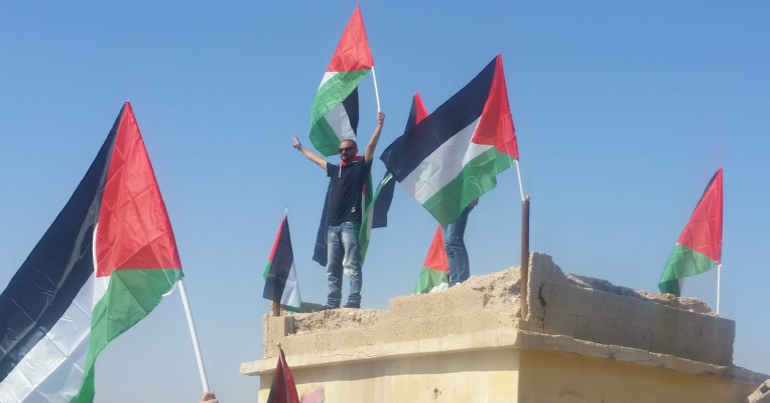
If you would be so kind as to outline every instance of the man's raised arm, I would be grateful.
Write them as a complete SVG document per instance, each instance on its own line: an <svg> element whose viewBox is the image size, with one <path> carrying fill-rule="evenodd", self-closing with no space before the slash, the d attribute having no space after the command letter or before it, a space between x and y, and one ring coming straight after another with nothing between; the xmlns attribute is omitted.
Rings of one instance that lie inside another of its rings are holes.
<svg viewBox="0 0 770 403"><path fill-rule="evenodd" d="M378 112L377 117L378 123L366 147L364 156L367 163L371 162L373 160L376 147L383 127L385 116L382 112Z"/></svg>
<svg viewBox="0 0 770 403"><path fill-rule="evenodd" d="M318 165L326 172L327 167L327 161L317 154L303 147L301 143L298 138L299 137L293 136L293 147L298 150L310 160Z"/></svg>

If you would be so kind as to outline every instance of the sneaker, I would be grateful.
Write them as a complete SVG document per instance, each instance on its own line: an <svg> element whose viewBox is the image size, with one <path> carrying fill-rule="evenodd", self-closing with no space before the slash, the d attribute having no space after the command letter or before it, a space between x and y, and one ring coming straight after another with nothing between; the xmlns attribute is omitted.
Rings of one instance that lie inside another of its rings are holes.
<svg viewBox="0 0 770 403"><path fill-rule="evenodd" d="M351 308L360 309L360 302L358 303L354 303L348 302L342 306L344 307L342 308Z"/></svg>
<svg viewBox="0 0 770 403"><path fill-rule="evenodd" d="M337 309L340 307L338 306L333 306L325 305L319 309L319 311L323 311L328 310Z"/></svg>

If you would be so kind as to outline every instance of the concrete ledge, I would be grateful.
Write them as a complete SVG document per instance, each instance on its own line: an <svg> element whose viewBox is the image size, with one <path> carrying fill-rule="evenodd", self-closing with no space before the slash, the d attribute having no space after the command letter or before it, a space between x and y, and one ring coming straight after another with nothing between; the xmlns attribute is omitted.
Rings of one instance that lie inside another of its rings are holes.
<svg viewBox="0 0 770 403"><path fill-rule="evenodd" d="M564 402L593 401L675 402L688 401L731 401L745 403L745 399L767 376L732 365L735 322L715 315L703 301L618 287L604 280L564 273L547 254L530 254L530 271L525 304L521 299L520 268L512 268L483 276L474 276L462 284L439 293L395 297L387 310L345 309L264 318L264 359L241 363L240 373L260 377L260 400L266 399L274 372L278 347L283 347L299 388L309 392L323 387L332 401L468 403L553 401Z"/></svg>
<svg viewBox="0 0 770 403"><path fill-rule="evenodd" d="M294 354L287 356L287 361L292 369L297 369L373 360L382 360L409 356L416 357L433 354L483 350L497 348L516 347L517 343L518 331L512 328L510 329L489 330L480 332L403 342L380 344L312 354ZM245 375L262 375L274 372L276 363L274 358L241 363L240 372Z"/></svg>
<svg viewBox="0 0 770 403"><path fill-rule="evenodd" d="M732 365L733 344L735 329L734 321L714 315L703 302L690 298L677 298L668 294L651 294L641 291L613 285L607 281L565 274L547 254L533 253L530 257L531 270L528 285L528 312L523 328L544 333L566 335L607 345L618 345L672 355L692 360L726 366Z"/></svg>
<svg viewBox="0 0 770 403"><path fill-rule="evenodd" d="M739 367L723 366L696 361L667 354L651 352L636 348L604 344L578 339L568 336L547 334L510 328L405 342L389 343L334 351L325 353L289 355L287 359L292 369L298 369L408 357L417 358L421 356L505 348L521 350L533 350L568 353L651 367L668 369L687 374L710 376L737 380L749 384L759 384L766 376ZM253 376L273 374L276 363L274 358L242 363L240 369L241 374Z"/></svg>

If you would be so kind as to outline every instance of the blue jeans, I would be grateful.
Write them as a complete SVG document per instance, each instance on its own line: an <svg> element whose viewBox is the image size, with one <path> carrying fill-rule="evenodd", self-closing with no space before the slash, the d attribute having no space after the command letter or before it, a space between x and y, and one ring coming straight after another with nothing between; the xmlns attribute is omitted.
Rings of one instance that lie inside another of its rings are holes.
<svg viewBox="0 0 770 403"><path fill-rule="evenodd" d="M464 281L469 278L469 259L464 240L464 235L466 228L469 213L472 207L467 207L457 219L457 220L442 227L443 232L445 249L448 257L450 273L449 274L449 287Z"/></svg>
<svg viewBox="0 0 770 403"><path fill-rule="evenodd" d="M342 290L342 279L343 271L350 276L350 292L347 305L359 306L361 299L362 276L358 243L358 236L360 223L346 221L337 226L329 226L327 232L327 272L329 292L327 300L327 307L336 308L340 306Z"/></svg>

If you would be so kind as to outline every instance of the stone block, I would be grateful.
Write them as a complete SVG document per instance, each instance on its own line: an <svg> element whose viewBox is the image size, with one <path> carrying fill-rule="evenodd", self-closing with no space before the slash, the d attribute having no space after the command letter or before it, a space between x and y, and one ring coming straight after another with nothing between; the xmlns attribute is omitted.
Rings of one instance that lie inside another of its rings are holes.
<svg viewBox="0 0 770 403"><path fill-rule="evenodd" d="M757 389L748 396L748 403L770 403L770 378L761 384Z"/></svg>

